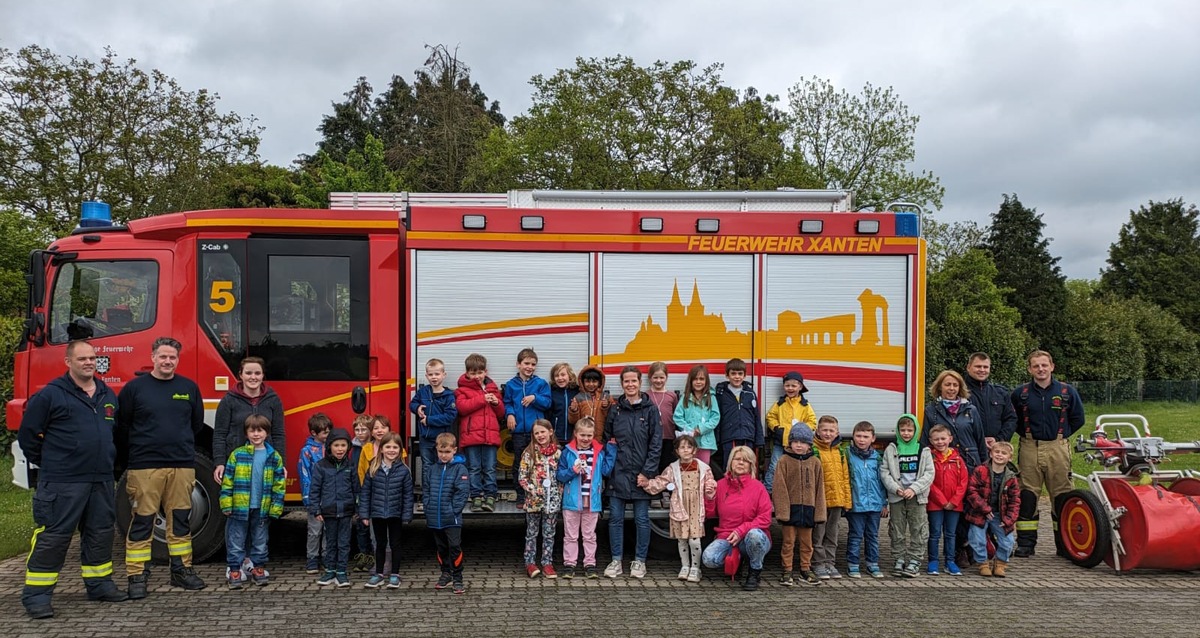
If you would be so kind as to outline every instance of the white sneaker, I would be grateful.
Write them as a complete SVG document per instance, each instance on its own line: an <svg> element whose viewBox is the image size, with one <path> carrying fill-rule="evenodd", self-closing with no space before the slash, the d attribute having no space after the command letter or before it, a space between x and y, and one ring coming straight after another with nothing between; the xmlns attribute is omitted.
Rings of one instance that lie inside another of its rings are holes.
<svg viewBox="0 0 1200 638"><path fill-rule="evenodd" d="M615 578L623 574L622 564L620 560L614 560L604 569L604 575L609 578Z"/></svg>
<svg viewBox="0 0 1200 638"><path fill-rule="evenodd" d="M644 562L635 560L631 564L631 568L630 575L634 578L640 579L644 577L646 573L646 567Z"/></svg>
<svg viewBox="0 0 1200 638"><path fill-rule="evenodd" d="M678 575L678 580L687 580L691 570L688 566L683 566L680 571Z"/></svg>
<svg viewBox="0 0 1200 638"><path fill-rule="evenodd" d="M698 568L691 568L688 571L687 582L697 583L701 581L701 570Z"/></svg>

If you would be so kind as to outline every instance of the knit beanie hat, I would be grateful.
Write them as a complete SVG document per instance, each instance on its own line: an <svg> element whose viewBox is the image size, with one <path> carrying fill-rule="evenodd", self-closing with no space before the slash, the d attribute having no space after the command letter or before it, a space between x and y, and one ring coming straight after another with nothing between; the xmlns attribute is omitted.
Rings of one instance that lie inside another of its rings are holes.
<svg viewBox="0 0 1200 638"><path fill-rule="evenodd" d="M790 430L788 443L801 442L810 445L813 443L813 431L804 423L796 423Z"/></svg>

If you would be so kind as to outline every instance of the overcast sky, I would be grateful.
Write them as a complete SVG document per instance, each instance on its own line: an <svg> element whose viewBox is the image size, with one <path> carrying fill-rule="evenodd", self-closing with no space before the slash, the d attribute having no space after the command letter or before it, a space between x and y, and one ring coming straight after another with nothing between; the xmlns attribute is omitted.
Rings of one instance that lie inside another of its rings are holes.
<svg viewBox="0 0 1200 638"><path fill-rule="evenodd" d="M36 43L61 54L100 58L105 46L176 78L187 89L206 88L221 95L221 108L256 117L265 128L261 153L265 161L282 165L315 148L317 124L361 75L380 91L395 73L410 79L426 58L425 44L457 45L475 80L509 118L529 108L529 77L573 66L575 58L624 54L645 65L657 59L723 63L726 85L782 95L803 77L818 76L854 93L866 83L892 87L920 120L914 169L932 171L947 189L940 219L987 222L1007 192L1044 215L1052 251L1069 277L1093 278L1104 265L1107 250L1130 211L1150 200L1177 198L1200 206L1200 3L1188 0L1044 2L921 1L895 2L767 2L758 0L474 2L351 0L316 2L285 0L161 2L155 0L61 1L0 0L0 46L12 49Z"/></svg>

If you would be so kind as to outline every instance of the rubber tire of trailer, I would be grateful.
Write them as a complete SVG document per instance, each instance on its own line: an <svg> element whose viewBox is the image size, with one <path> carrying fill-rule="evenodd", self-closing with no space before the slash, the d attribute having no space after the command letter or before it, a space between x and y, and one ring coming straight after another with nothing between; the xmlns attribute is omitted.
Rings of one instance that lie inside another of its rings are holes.
<svg viewBox="0 0 1200 638"><path fill-rule="evenodd" d="M1089 568L1099 565L1112 552L1112 533L1105 509L1099 498L1089 490L1074 490L1063 496L1063 505L1059 515L1059 534L1063 550L1070 561L1079 566ZM1077 545L1072 542L1072 536L1076 539L1090 539L1090 542L1075 549Z"/></svg>
<svg viewBox="0 0 1200 638"><path fill-rule="evenodd" d="M220 511L219 503L220 485L213 480L214 463L209 455L199 451L195 455L195 467L196 479L192 494L192 508L190 520L190 528L192 533L193 561L197 563L205 561L222 552L224 548L224 518ZM123 474L116 488L116 518L117 528L122 538L126 537L132 517L132 506L126 491L126 478ZM152 538L152 564L168 564L169 556L166 541L166 527L161 511L156 518Z"/></svg>

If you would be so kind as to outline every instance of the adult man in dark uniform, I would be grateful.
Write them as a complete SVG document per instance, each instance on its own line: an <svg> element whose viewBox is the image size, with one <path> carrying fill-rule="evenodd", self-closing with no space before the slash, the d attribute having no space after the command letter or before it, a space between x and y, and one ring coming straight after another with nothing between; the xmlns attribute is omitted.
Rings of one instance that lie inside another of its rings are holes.
<svg viewBox="0 0 1200 638"><path fill-rule="evenodd" d="M1083 403L1076 389L1053 378L1054 365L1050 353L1036 349L1028 358L1028 369L1034 381L1017 387L1010 397L1017 416L1016 432L1020 437L1018 460L1021 488L1021 504L1017 527L1017 548L1013 555L1020 557L1032 557L1037 541L1038 501L1044 485L1053 501L1052 514L1056 548L1060 546L1058 523L1061 497L1073 489L1071 474L1071 451L1067 439L1085 423Z"/></svg>
<svg viewBox="0 0 1200 638"><path fill-rule="evenodd" d="M165 514L167 543L171 566L170 584L190 590L202 589L205 585L192 567L192 549L190 529L191 497L195 481L195 437L206 427L203 416L203 404L198 386L193 381L175 373L181 344L172 337L160 337L153 344L151 373L139 376L125 385L119 397L118 441L127 461L126 486L134 511L126 542L126 568L129 579L129 598L143 599L148 593L146 564L150 559L154 520L161 508Z"/></svg>
<svg viewBox="0 0 1200 638"><path fill-rule="evenodd" d="M1016 429L1017 416L1012 404L1009 390L1004 386L990 381L991 360L987 353L977 352L970 356L966 370L967 374L965 382L970 394L969 399L982 419L985 433L985 444L989 450L995 441L1010 441Z"/></svg>
<svg viewBox="0 0 1200 638"><path fill-rule="evenodd" d="M95 378L96 356L94 348L85 341L72 341L66 348L67 373L55 379L29 400L18 433L18 442L26 458L40 468L33 500L33 518L38 527L33 534L21 602L32 619L52 618L51 599L73 535L77 529L81 535L81 569L89 600L119 602L127 599L126 593L118 589L112 581L112 551L115 515L114 474L115 449L113 435L118 398L101 379Z"/></svg>

